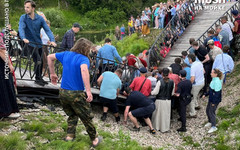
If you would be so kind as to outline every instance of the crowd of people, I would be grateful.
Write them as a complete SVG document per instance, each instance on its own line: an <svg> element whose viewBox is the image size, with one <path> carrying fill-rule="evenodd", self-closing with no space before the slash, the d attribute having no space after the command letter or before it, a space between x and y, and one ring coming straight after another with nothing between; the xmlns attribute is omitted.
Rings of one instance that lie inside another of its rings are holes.
<svg viewBox="0 0 240 150"><path fill-rule="evenodd" d="M150 32L150 27L154 28L155 29L164 29L168 24L171 20L170 26L175 30L176 30L177 35L180 36L188 25L191 20L193 20L195 12L198 9L194 7L194 4L189 1L183 0L179 0L175 2L169 0L165 3L154 3L156 4L151 7L153 8L147 7L145 7L141 14L136 16L136 18L135 19L132 15L129 19L128 22L128 26L127 30L125 29L124 24L121 27L121 29L118 25L115 29L115 36L117 40L123 39L126 35L127 31L129 36L135 32L140 33L144 36L148 35Z"/></svg>
<svg viewBox="0 0 240 150"><path fill-rule="evenodd" d="M221 92L227 76L234 68L234 57L239 54L240 16L238 10L233 10L232 14L236 20L232 23L224 15L221 19L222 25L218 25L215 30L208 31L208 38L205 39L204 45L200 45L196 40L190 37L191 48L189 52L185 51L182 52L182 58L176 58L174 63L166 68L152 68L147 56L149 52L145 51L137 57L129 53L121 59L116 49L111 43L111 39L105 39L105 45L99 49L88 40L84 38L80 38L74 43L75 39L74 34L78 32L81 28L80 24L74 23L72 27L64 36L61 48L67 49L62 52L49 54L46 58L48 64L50 77L53 84L57 84L58 78L55 72L54 62L58 60L63 66L60 94L60 101L64 111L68 117L68 125L67 134L64 141L72 141L76 136L76 128L79 117L83 123L92 142L92 146L95 147L103 140L98 134L91 118L93 118L90 107L90 103L93 99L90 83L90 75L92 71L89 67L95 68L95 72L97 75L97 83L100 88L100 100L103 104L103 113L101 120L106 122L108 109L112 111L115 117L116 123L121 121L117 104L117 97L120 93L126 97L123 124L127 126L127 120L129 117L134 125L129 127L133 131L140 131L140 126L138 121L146 123L149 127L151 135L157 131L166 132L170 130L170 121L173 116L172 113L175 108L178 112L182 125L177 131L182 132L186 132L186 118L197 118L197 110L204 108L199 101L199 95L204 98L209 95L208 104L206 110L208 122L204 127L211 127L207 133L211 133L217 131L216 122L216 110L222 98ZM26 0L24 6L26 14L20 16L19 29L19 36L24 43L28 45L28 50L31 50L33 60L35 64L35 75L36 79L35 83L43 86L46 84L42 77L44 47L42 47L42 41L41 37L45 37L43 30L49 39L46 40L49 45L56 46L54 37L47 22L39 15L35 13L36 3L31 0ZM0 36L0 80L3 91L0 96L0 117L9 117L16 118L20 116L16 101L16 97L12 77L13 67L9 58L6 54L6 49L2 36ZM9 78L7 81L4 73L6 62L8 66ZM172 45L172 41L167 41L162 45L165 50L167 44ZM177 9L181 8L182 3L181 1L177 3ZM155 20L155 25L159 25L158 20ZM96 59L90 61L91 57ZM148 8L145 12L149 12ZM170 35L170 39L174 35Z"/></svg>

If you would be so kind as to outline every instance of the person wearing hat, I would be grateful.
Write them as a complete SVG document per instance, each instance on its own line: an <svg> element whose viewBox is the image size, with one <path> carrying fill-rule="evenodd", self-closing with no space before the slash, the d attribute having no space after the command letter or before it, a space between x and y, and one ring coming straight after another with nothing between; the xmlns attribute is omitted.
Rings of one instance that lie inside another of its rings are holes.
<svg viewBox="0 0 240 150"><path fill-rule="evenodd" d="M62 41L61 48L65 49L63 50L66 51L64 50L69 50L73 47L75 39L75 33L78 33L82 28L78 23L74 23L71 29L66 32L64 36Z"/></svg>
<svg viewBox="0 0 240 150"><path fill-rule="evenodd" d="M187 105L191 102L191 95L192 85L191 81L186 79L187 72L185 70L181 70L179 73L180 75L181 81L178 85L178 89L176 93L175 92L175 96L179 97L179 103L180 113L179 111L180 118L178 120L182 122L182 124L181 128L177 129L178 132L186 132L186 109Z"/></svg>
<svg viewBox="0 0 240 150"><path fill-rule="evenodd" d="M152 115L152 120L153 126L156 130L160 130L162 132L168 132L166 131L170 130L170 126L171 108L171 98L174 93L174 90L175 86L173 80L169 79L168 74L169 76L169 69L167 68L163 68L162 73L163 77L164 78L159 81L158 81L156 86L152 92L151 93L152 95L156 95L156 99L155 104L156 108Z"/></svg>
<svg viewBox="0 0 240 150"><path fill-rule="evenodd" d="M209 53L210 60L213 62L215 59L215 58L218 54L222 54L222 50L218 47L214 45L214 40L210 39L212 40L209 40L207 44L210 50Z"/></svg>
<svg viewBox="0 0 240 150"><path fill-rule="evenodd" d="M234 26L233 31L235 34L234 39L235 39L234 43L234 47L235 49L238 53L239 56L240 54L240 16L238 11L237 10L233 10L232 13L233 14L233 18L235 18L234 22Z"/></svg>
<svg viewBox="0 0 240 150"><path fill-rule="evenodd" d="M142 93L143 94L148 97L151 93L151 89L152 85L150 80L146 78L147 69L144 67L142 67L139 69L140 73L140 77L136 77L133 81L129 87L134 91L138 91Z"/></svg>

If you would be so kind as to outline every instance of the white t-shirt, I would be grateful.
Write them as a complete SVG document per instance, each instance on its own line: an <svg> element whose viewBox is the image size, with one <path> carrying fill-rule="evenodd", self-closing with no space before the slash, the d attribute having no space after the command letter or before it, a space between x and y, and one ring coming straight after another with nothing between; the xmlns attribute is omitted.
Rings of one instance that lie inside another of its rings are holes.
<svg viewBox="0 0 240 150"><path fill-rule="evenodd" d="M42 40L43 45L48 45L48 41L50 40L43 28L41 28L40 33L42 36L41 40Z"/></svg>
<svg viewBox="0 0 240 150"><path fill-rule="evenodd" d="M232 22L229 21L227 22L222 25L222 29L228 32L229 34L229 40L230 42L233 38L232 30L231 30L234 26Z"/></svg>
<svg viewBox="0 0 240 150"><path fill-rule="evenodd" d="M195 77L195 81L194 81L193 85L200 85L204 84L205 79L204 78L204 71L203 64L201 62L197 61L196 61L192 63L191 68L191 77L193 76Z"/></svg>

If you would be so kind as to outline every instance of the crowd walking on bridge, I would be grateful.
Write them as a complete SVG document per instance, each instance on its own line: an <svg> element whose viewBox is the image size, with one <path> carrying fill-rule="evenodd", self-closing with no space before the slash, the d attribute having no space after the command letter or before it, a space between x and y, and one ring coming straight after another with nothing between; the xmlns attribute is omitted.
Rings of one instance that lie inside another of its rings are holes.
<svg viewBox="0 0 240 150"><path fill-rule="evenodd" d="M91 42L85 38L81 38L75 41L74 35L82 28L78 23L74 23L72 27L64 36L61 46L64 51L50 54L45 58L49 68L49 73L52 84L57 84L59 80L58 76L55 72L55 61L58 60L63 66L60 92L60 101L64 111L68 117L67 121L68 125L65 141L73 141L76 136L76 126L80 117L92 142L93 147L99 146L103 139L99 136L93 123L93 115L91 111L90 103L93 99L91 88L90 80L96 81L95 87L100 87L100 101L103 105L102 121L107 121L107 115L110 109L113 113L117 123L121 122L131 130L139 133L141 125L138 122L149 127L150 134L156 134L158 130L163 133L168 132L171 127L171 119L174 117L173 112L178 112L179 120L182 124L177 131L182 132L187 132L187 118L198 118L198 110L204 107L201 102L199 97L205 98L208 95L208 104L206 108L206 114L209 122L204 126L209 129L208 134L217 131L216 122L216 111L218 106L222 99L222 88L227 78L228 74L232 72L234 68L234 61L240 53L240 16L238 10L231 10L235 20L232 24L225 15L221 19L222 25L217 25L215 30L209 30L203 45L191 37L189 40L191 47L190 51L182 51L182 57L176 59L169 67L161 68L154 63L147 56L152 50L143 52L137 57L130 53L121 58L117 50L111 43L111 39L105 38L105 45L99 49ZM19 24L19 37L27 46L27 50L32 53L32 58L34 63L35 83L42 86L49 84L43 78L43 66L44 50L41 37L48 37L46 43L55 47L56 45L54 37L46 20L41 16L35 13L36 4L31 0L26 0L24 6L26 14L21 16ZM6 48L1 35L0 38L0 86L3 91L0 96L0 117L9 117L16 118L20 116L16 101L15 89L12 77L14 70L10 60L8 62L9 80L4 79L4 67L8 56L6 56ZM164 19L169 14L168 18L172 18L177 11L187 3L180 1L175 6L171 3L167 4L155 4L152 13L149 8L146 8L142 15L149 15L154 12L154 20L155 28L163 28L165 24ZM124 115L121 120L118 107L118 97L120 94L126 98ZM130 33L138 29L144 21L141 24L138 16L135 22L132 16L129 21ZM166 44L171 47L172 43L170 39L166 39L166 43L161 43L162 49L167 50ZM133 126L127 124L129 118L133 124ZM172 34L167 34L168 38L172 38ZM146 22L147 27L150 22Z"/></svg>

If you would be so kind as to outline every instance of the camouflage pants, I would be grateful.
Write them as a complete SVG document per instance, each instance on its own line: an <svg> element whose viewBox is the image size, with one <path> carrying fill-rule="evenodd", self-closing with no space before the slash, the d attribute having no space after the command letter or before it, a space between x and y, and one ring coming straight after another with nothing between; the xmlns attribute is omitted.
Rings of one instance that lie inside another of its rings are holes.
<svg viewBox="0 0 240 150"><path fill-rule="evenodd" d="M75 137L76 128L78 121L78 119L79 117L86 128L87 132L89 135L91 140L93 141L97 136L96 130L93 124L93 120L92 122L93 116L91 110L90 103L86 102L86 95L84 92L80 91L72 91L61 89L60 90L60 101L64 111L68 116L68 121L67 119L68 124L67 135L71 137Z"/></svg>

